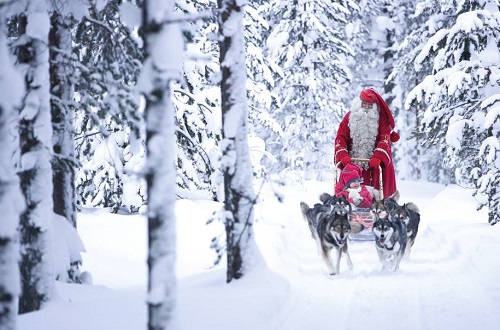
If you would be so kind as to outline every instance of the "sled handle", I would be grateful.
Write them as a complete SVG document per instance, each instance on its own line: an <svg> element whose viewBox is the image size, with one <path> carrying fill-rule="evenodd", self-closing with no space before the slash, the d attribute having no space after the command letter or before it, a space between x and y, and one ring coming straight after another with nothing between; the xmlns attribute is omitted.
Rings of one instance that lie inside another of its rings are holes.
<svg viewBox="0 0 500 330"><path fill-rule="evenodd" d="M380 164L378 165L379 177L379 184L380 190L379 188L381 198L383 199L384 194L383 193L383 179L382 168ZM369 162L370 159L364 158L351 158L351 162L352 161ZM339 162L337 163L336 164L336 169L340 169L339 166L343 163ZM335 176L335 185L336 185L338 181L338 177L336 174Z"/></svg>

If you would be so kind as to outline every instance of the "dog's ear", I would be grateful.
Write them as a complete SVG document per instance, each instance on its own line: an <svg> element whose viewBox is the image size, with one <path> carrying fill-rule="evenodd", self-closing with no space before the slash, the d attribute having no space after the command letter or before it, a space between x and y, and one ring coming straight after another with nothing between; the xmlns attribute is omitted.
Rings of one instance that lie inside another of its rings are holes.
<svg viewBox="0 0 500 330"><path fill-rule="evenodd" d="M319 197L320 201L324 204L328 204L329 200L330 202L333 197L331 196L333 195L331 195L327 193L322 193Z"/></svg>

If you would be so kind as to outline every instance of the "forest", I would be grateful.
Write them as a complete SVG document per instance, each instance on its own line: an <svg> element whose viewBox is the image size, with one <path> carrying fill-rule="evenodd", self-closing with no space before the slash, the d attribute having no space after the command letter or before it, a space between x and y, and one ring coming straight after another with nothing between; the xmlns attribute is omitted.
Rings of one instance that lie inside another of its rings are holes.
<svg viewBox="0 0 500 330"><path fill-rule="evenodd" d="M401 140L392 146L397 178L459 185L468 189L478 202L477 209L488 209L484 221L494 226L500 220L498 188L500 181L500 4L494 0L420 0L416 1L286 0L0 0L0 211L0 329L15 329L16 315L38 310L49 300L54 280L79 283L81 259L71 260L64 272L55 273L50 264L51 226L53 217L63 217L77 231L77 213L84 207L106 208L113 213L143 213L148 219L149 252L148 257L149 329L161 329L168 322L174 298L175 276L168 270L175 253L173 203L196 194L221 203L225 211L219 215L227 233L223 241L214 243L219 254L227 254L227 283L245 276L245 250L252 247L252 210L258 195L252 180L274 181L279 184L307 179L328 180L332 175L334 140L338 124L361 89L373 87L383 95L393 114ZM257 148L263 156L258 166L252 166L250 148Z"/></svg>

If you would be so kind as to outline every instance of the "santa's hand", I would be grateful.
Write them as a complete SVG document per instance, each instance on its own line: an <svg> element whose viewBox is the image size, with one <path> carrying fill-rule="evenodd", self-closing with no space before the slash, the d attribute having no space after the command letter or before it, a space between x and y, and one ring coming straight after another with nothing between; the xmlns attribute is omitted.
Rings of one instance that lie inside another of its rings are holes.
<svg viewBox="0 0 500 330"><path fill-rule="evenodd" d="M344 166L345 166L351 162L351 157L349 156L345 156L341 158L340 161Z"/></svg>
<svg viewBox="0 0 500 330"><path fill-rule="evenodd" d="M378 169L381 162L381 160L379 158L373 157L369 160L369 166L372 168Z"/></svg>
<svg viewBox="0 0 500 330"><path fill-rule="evenodd" d="M355 206L359 206L360 204L363 200L361 197L357 197L353 198L353 203Z"/></svg>

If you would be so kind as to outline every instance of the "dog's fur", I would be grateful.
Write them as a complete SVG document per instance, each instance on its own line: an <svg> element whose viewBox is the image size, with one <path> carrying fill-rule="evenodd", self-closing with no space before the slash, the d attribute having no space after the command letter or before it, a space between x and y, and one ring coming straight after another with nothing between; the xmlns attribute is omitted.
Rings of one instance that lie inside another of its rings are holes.
<svg viewBox="0 0 500 330"><path fill-rule="evenodd" d="M407 239L406 230L404 222L391 220L389 213L381 213L376 215L377 219L374 223L373 228L373 232L375 237L376 247L380 262L382 263L382 270L390 269L397 272L401 260L404 255L407 243Z"/></svg>
<svg viewBox="0 0 500 330"><path fill-rule="evenodd" d="M315 204L312 209L304 202L300 203L302 214L309 226L311 233L317 244L319 252L328 268L330 275L335 275L340 273L340 262L342 254L346 255L348 267L352 270L353 266L348 250L347 239L352 227L349 222L349 212L345 205L342 205L343 201L335 199L332 199L330 204L325 203L321 204ZM333 249L336 253L336 261L334 265L331 255Z"/></svg>
<svg viewBox="0 0 500 330"><path fill-rule="evenodd" d="M388 197L390 198L379 200L374 200L371 205L370 208L370 212L374 215L375 219L378 219L390 214L398 205L397 200L392 197Z"/></svg>
<svg viewBox="0 0 500 330"><path fill-rule="evenodd" d="M362 224L356 223L351 223L352 213L353 212L352 207L345 195L339 196L333 196L327 193L322 193L320 196L320 201L325 205L331 205L335 206L337 205L345 208L348 213L348 217L351 224L351 234L357 234L366 228Z"/></svg>
<svg viewBox="0 0 500 330"><path fill-rule="evenodd" d="M347 199L344 195L340 196L333 196L327 193L322 193L319 198L321 202L325 205L338 205L342 206L346 209L348 213L352 213L352 207Z"/></svg>
<svg viewBox="0 0 500 330"><path fill-rule="evenodd" d="M409 258L412 246L414 245L415 241L418 231L420 220L420 212L418 208L415 204L410 202L400 206L398 205L392 213L393 220L399 221L404 223L406 228L407 238L407 243L405 253L405 258Z"/></svg>

